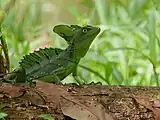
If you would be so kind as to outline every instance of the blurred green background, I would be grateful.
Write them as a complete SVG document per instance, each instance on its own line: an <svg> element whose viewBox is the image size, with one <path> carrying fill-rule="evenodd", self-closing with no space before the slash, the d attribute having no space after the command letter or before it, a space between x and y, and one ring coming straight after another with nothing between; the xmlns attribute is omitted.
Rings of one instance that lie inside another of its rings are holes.
<svg viewBox="0 0 160 120"><path fill-rule="evenodd" d="M82 25L89 24L101 27L101 32L92 44L86 56L79 63L91 69L78 68L78 77L86 83L95 82L101 82L105 85L153 85L159 85L160 83L159 79L160 69L160 1L156 0L64 0L0 0L0 6L1 12L0 18L2 31L8 46L11 66L12 69L18 66L18 63L22 56L34 51L41 47L56 47L65 48L67 45L64 40L54 33L52 31L53 27L58 24L75 24ZM72 77L70 75L63 81L67 83L74 82ZM6 13L2 18L2 12L5 8Z"/></svg>

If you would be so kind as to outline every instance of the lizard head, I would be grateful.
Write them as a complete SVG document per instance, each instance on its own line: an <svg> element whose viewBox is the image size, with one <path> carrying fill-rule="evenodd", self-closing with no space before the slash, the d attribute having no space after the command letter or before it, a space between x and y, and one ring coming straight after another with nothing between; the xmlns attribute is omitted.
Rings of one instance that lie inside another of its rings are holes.
<svg viewBox="0 0 160 120"><path fill-rule="evenodd" d="M53 32L54 32L63 38L64 38L64 39L68 44L69 46L70 44L72 39L75 34L75 31L81 28L80 26L76 25L70 25L72 26L64 25L58 25L53 28Z"/></svg>
<svg viewBox="0 0 160 120"><path fill-rule="evenodd" d="M82 27L79 29L75 30L74 36L70 42L71 46L73 46L76 50L78 57L84 57L88 50L91 44L95 38L99 33L100 32L100 28L99 27L95 27L87 25L87 26Z"/></svg>
<svg viewBox="0 0 160 120"><path fill-rule="evenodd" d="M66 42L71 46L69 47L75 47L73 48L77 49L77 56L78 54L80 58L85 56L85 55L87 52L89 48L89 47L94 39L99 33L100 32L100 28L99 27L95 27L87 25L88 26L81 27L77 25L69 25L71 26L65 25L58 25L53 28L53 31L63 38L64 38Z"/></svg>

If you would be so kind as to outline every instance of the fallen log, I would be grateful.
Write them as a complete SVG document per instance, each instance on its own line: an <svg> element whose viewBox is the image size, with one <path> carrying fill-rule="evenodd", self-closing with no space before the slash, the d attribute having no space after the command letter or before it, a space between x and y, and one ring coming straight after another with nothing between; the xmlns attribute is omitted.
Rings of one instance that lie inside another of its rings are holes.
<svg viewBox="0 0 160 120"><path fill-rule="evenodd" d="M20 120L42 120L42 118L37 117L41 114L49 114L58 120L118 120L160 120L160 87L137 87L113 86L91 85L85 85L81 86L73 85L59 85L41 82L38 81L35 88L31 88L26 86L18 85L13 85L4 83L0 87L0 104L1 112L9 114L8 115L5 120L11 120L15 119Z"/></svg>

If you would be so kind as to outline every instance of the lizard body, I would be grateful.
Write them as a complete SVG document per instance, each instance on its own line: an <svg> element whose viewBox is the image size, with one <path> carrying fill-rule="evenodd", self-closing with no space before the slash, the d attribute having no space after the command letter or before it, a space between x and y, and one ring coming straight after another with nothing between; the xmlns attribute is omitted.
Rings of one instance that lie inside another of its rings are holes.
<svg viewBox="0 0 160 120"><path fill-rule="evenodd" d="M81 58L83 58L87 52L91 44L94 39L98 34L100 32L100 28L96 27L88 26L81 27L76 25L67 26L69 25L58 25L54 27L53 31L58 34L66 40L69 45L66 49L63 50L58 48L49 48L41 49L23 57L23 58L19 63L19 67L14 71L6 76L5 79L7 81L13 81L17 83L22 82L26 82L31 84L33 80L47 76L51 76L53 78L53 82L58 82L58 83L66 77L71 73L76 74L76 72L77 66ZM61 29L64 28L66 29Z"/></svg>

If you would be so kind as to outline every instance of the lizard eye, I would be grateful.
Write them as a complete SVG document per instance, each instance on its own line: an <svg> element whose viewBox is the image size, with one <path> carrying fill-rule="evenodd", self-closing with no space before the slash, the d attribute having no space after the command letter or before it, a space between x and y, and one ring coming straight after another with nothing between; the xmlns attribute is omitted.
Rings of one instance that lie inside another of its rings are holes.
<svg viewBox="0 0 160 120"><path fill-rule="evenodd" d="M83 33L86 33L87 31L87 29L83 29Z"/></svg>

